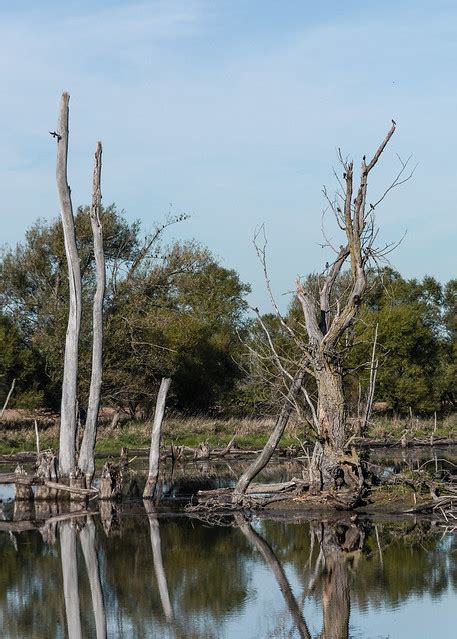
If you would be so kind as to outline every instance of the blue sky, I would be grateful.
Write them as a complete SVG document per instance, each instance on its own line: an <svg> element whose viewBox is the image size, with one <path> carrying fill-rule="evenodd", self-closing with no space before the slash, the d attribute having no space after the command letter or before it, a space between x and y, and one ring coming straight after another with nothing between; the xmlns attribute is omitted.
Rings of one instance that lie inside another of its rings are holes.
<svg viewBox="0 0 457 639"><path fill-rule="evenodd" d="M269 240L269 260L273 286L282 306L297 275L320 269L329 256L319 247L324 184L332 191L337 146L358 163L361 155L373 152L394 118L399 127L372 181L369 201L373 201L398 170L397 154L418 164L414 179L390 195L378 213L382 241L398 240L407 229L407 236L391 260L406 277L432 274L442 281L456 276L457 130L457 4L453 2L312 2L257 0L113 2L7 2L0 0L0 120L0 186L2 197L1 243L16 244L37 217L52 218L58 214L54 177L55 146L47 131L55 129L60 93L67 89L71 95L70 182L75 205L89 202L93 151L98 138L104 143L103 202L115 202L132 219L141 218L147 228L166 214L172 202L174 212L189 212L192 218L173 231L175 238L197 238L253 286L252 303L268 310L261 271L251 242L256 228L264 222ZM328 234L341 244L329 218Z"/></svg>

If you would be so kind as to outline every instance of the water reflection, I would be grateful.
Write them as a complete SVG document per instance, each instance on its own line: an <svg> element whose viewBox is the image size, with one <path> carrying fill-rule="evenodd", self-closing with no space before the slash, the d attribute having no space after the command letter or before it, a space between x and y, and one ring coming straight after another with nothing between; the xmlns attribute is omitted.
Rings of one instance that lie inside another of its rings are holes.
<svg viewBox="0 0 457 639"><path fill-rule="evenodd" d="M360 522L345 515L337 518L296 523L257 519L252 521L239 514L225 526L212 527L200 521L158 512L149 501L130 512L116 513L116 526L105 526L99 516L71 518L71 513L56 516L47 523L30 521L30 529L15 533L12 521L7 532L0 533L0 624L3 636L12 637L168 637L288 637L338 639L353 636L373 637L388 636L415 637L432 636L413 607L418 600L434 622L434 636L446 636L446 606L455 611L457 600L456 537L439 535L430 522ZM392 615L396 614L395 633L389 625ZM16 522L19 531L26 521Z"/></svg>

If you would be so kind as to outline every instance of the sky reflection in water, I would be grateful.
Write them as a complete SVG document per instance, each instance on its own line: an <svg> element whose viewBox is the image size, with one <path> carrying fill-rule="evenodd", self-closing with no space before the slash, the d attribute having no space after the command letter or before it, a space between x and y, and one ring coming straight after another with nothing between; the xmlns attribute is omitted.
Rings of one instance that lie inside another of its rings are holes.
<svg viewBox="0 0 457 639"><path fill-rule="evenodd" d="M336 638L343 637L452 637L457 605L457 536L447 535L428 522L403 521L354 523L344 515L338 520L294 523L256 519L250 522L239 516L236 526L212 526L187 517L158 514L149 504L147 513L140 505L132 514L104 512L101 516L61 522L47 529L0 533L0 623L2 637L197 637L201 638L314 637Z"/></svg>

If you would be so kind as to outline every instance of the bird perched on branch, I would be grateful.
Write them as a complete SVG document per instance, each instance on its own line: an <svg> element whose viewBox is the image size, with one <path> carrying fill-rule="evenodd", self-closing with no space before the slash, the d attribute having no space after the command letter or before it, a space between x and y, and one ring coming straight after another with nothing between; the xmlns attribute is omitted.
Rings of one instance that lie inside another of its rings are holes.
<svg viewBox="0 0 457 639"><path fill-rule="evenodd" d="M54 130L53 132L49 132L51 136L57 139L57 141L60 141L62 138L62 136L56 132Z"/></svg>
<svg viewBox="0 0 457 639"><path fill-rule="evenodd" d="M396 126L396 122L392 119L392 123L395 127Z"/></svg>

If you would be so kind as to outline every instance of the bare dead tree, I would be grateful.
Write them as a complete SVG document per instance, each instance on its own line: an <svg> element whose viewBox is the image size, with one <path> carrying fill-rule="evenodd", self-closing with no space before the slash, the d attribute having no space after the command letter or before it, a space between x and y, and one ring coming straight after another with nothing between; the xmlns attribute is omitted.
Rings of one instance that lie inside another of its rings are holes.
<svg viewBox="0 0 457 639"><path fill-rule="evenodd" d="M93 335L91 379L88 406L85 428L78 463L79 467L86 479L86 486L90 487L95 468L94 455L102 380L103 354L103 306L105 291L105 259L104 255L102 222L100 217L101 209L101 179L102 157L102 144L98 141L95 155L93 179L92 205L90 211L90 216L94 242L94 251L96 270L96 289L93 302Z"/></svg>
<svg viewBox="0 0 457 639"><path fill-rule="evenodd" d="M159 473L160 454L161 428L165 410L167 394L171 383L171 378L162 378L157 398L153 424L151 435L151 441L149 459L149 466L148 477L143 494L143 498L153 498L158 479Z"/></svg>
<svg viewBox="0 0 457 639"><path fill-rule="evenodd" d="M326 246L333 250L335 257L314 281L315 287L310 282L297 279L295 293L302 315L298 330L283 318L272 295L266 264L265 249L256 248L263 267L269 293L283 334L289 338L296 354L293 361L278 351L266 325L258 313L259 322L266 336L262 350L255 355L268 366L275 365L279 379L283 387L284 404L272 435L258 460L246 471L236 487L235 497L238 502L257 472L272 455L272 443L278 442L285 429L291 410L286 410L284 406L295 404L299 411L298 398L304 399L317 440L310 465L310 490L312 494L328 492L349 506L358 498L363 485L362 471L357 454L353 451L349 454L345 451L347 439L346 417L347 409L343 386L343 370L341 357L342 339L354 324L367 291L367 270L370 263L377 264L399 244L389 244L377 249L375 243L378 233L374 217L375 209L392 189L410 179L414 170L406 176L408 162L401 161L401 169L392 183L374 204L367 204L367 192L369 175L376 165L395 131L396 126L394 122L369 162L363 156L358 184L354 183L354 164L339 154L344 176L338 179L342 190L331 200L324 188L324 195L340 229L344 234L345 242L336 249L322 228ZM350 268L347 275L348 285L344 295L335 294L335 284L341 278L344 266L349 263ZM297 379L304 380L306 375L313 379L317 391L315 399ZM374 387L375 365L372 361L371 389Z"/></svg>
<svg viewBox="0 0 457 639"><path fill-rule="evenodd" d="M80 325L81 321L82 287L79 257L76 243L74 219L70 188L68 184L67 173L68 142L69 134L69 93L63 92L61 99L57 130L54 136L57 141L56 180L63 228L66 257L68 266L69 288L70 293L68 322L66 335L61 407L61 418L59 442L59 471L61 476L67 478L75 467L75 448L78 359Z"/></svg>

